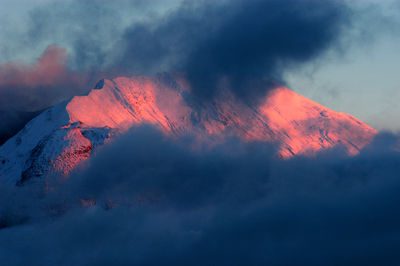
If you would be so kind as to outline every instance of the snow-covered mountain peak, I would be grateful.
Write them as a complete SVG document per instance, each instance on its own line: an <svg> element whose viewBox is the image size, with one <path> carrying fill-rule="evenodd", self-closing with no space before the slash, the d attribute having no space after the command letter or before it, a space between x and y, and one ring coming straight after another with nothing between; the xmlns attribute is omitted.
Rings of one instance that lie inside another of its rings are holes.
<svg viewBox="0 0 400 266"><path fill-rule="evenodd" d="M4 180L21 184L33 178L54 174L66 175L80 163L90 157L97 147L109 142L115 134L120 134L134 125L148 123L156 126L166 134L181 135L191 131L199 134L220 136L233 135L247 141L276 141L280 146L279 155L287 159L296 154L311 154L319 150L342 144L351 154L355 154L371 140L377 131L350 115L333 111L302 96L286 88L282 87L270 91L261 102L261 106L250 106L237 99L233 94L226 91L211 101L201 103L192 95L185 79L178 75L165 73L152 77L122 77L111 80L103 79L87 95L74 97L70 100L50 108L28 123L23 130L0 147L0 177Z"/></svg>

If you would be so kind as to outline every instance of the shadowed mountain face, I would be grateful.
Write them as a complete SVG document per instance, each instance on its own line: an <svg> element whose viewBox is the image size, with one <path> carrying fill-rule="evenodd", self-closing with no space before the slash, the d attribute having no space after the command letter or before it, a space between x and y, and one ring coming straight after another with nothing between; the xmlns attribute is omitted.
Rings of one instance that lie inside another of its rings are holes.
<svg viewBox="0 0 400 266"><path fill-rule="evenodd" d="M30 112L14 110L0 110L0 146L17 133L23 128L25 124L35 117L40 114L43 110L40 111Z"/></svg>
<svg viewBox="0 0 400 266"><path fill-rule="evenodd" d="M123 77L112 80L102 80L87 96L76 96L67 102L59 104L45 111L27 124L24 129L0 147L0 177L5 181L21 184L33 178L53 174L67 176L75 167L88 158L99 146L112 141L113 136L124 132L135 125L146 123L154 125L164 133L173 136L179 136L187 134L195 134L200 136L237 137L246 141L261 141L278 143L278 156L286 158L299 154L312 155L317 151L339 145L345 148L349 154L356 154L365 145L369 143L377 132L366 124L349 115L333 111L310 100L284 87L279 87L268 93L258 106L250 106L239 100L227 90L220 93L213 101L205 102L198 101L190 92L190 87L182 76L164 73L153 77Z"/></svg>

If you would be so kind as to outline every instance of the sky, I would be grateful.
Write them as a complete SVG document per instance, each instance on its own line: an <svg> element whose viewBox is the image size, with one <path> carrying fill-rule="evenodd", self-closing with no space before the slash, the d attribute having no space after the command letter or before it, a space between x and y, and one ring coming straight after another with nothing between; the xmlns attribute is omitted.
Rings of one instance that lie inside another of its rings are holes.
<svg viewBox="0 0 400 266"><path fill-rule="evenodd" d="M306 67L297 73L288 73L289 87L310 98L330 108L354 115L379 130L385 130L400 131L400 120L396 117L400 112L400 107L398 103L400 99L400 76L398 70L400 66L400 52L398 44L400 40L400 15L398 11L399 1L358 1L358 8L365 10L361 24L366 23L370 28L365 30L370 32L365 34L361 40L345 47L346 51L343 57L336 58L334 54L327 59L328 63L322 63L316 66L312 64ZM368 9L373 9L372 4L377 8L372 12ZM376 9L380 12L375 13Z"/></svg>
<svg viewBox="0 0 400 266"><path fill-rule="evenodd" d="M38 111L89 89L100 79L137 74L151 75L163 71L178 71L187 73L199 95L211 98L218 79L224 75L231 79L232 89L244 99L253 101L265 88L256 88L253 81L262 77L282 83L297 92L330 108L353 115L379 130L399 131L400 93L399 83L400 55L398 44L400 40L400 5L398 0L375 1L371 0L312 2L314 9L308 7L306 1L287 1L283 8L273 1L185 1L181 0L161 1L110 1L1 0L0 23L0 81L2 128L18 128ZM57 55L50 55L50 60L55 60L62 73L54 73L54 78L46 84L19 84L15 82L28 69L36 75L35 64L50 45L59 48ZM4 133L3 139L10 135L13 131ZM290 31L295 26L299 29Z"/></svg>

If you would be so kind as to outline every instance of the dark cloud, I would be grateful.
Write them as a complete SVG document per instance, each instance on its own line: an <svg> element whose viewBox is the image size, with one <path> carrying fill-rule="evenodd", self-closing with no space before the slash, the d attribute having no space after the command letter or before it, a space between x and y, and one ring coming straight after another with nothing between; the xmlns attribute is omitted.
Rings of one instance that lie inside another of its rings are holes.
<svg viewBox="0 0 400 266"><path fill-rule="evenodd" d="M202 265L206 264L231 265L397 265L400 260L398 249L400 245L400 217L397 207L400 202L399 189L400 154L392 148L399 138L389 134L382 134L358 156L348 157L339 150L327 151L313 158L299 157L284 161L274 158L274 147L259 143L244 143L235 139L199 148L196 138L171 139L148 127L134 129L111 145L103 148L81 169L60 185L48 183L47 195L40 192L40 182L28 184L19 188L1 187L3 221L4 227L0 232L0 259L10 265L16 264L65 265L77 264L116 265L128 264L149 265ZM80 207L91 203L96 205L90 207Z"/></svg>
<svg viewBox="0 0 400 266"><path fill-rule="evenodd" d="M134 23L126 29L120 39L115 45L115 53L113 63L117 67L124 69L130 69L137 73L146 74L163 71L178 70L186 72L182 67L189 53L211 34L214 34L226 18L232 11L226 10L222 15L221 10L227 5L225 1L216 2L206 1L185 1L177 9L170 12L160 19L154 21L139 23Z"/></svg>
<svg viewBox="0 0 400 266"><path fill-rule="evenodd" d="M272 81L282 81L282 72L314 59L330 48L337 46L344 29L348 26L351 18L350 9L341 1L292 1L262 0L249 1L235 0L216 3L211 1L193 2L186 2L177 10L156 24L134 25L125 32L120 43L122 51L118 65L128 68L132 67L138 71L149 70L166 65L186 73L194 92L202 97L211 98L221 84L227 85L242 98L247 99L258 96L276 84Z"/></svg>
<svg viewBox="0 0 400 266"><path fill-rule="evenodd" d="M263 84L254 84L251 80L256 81L266 77L273 80L281 81L283 72L289 68L313 59L336 44L342 30L348 21L349 15L347 7L341 1L277 1L273 0L265 1L237 1L234 5L235 11L232 17L228 18L215 33L199 44L189 56L184 66L194 87L199 93L207 95L212 94L213 87L216 87L221 78L227 78L235 92L244 97L253 97L265 92L268 88Z"/></svg>

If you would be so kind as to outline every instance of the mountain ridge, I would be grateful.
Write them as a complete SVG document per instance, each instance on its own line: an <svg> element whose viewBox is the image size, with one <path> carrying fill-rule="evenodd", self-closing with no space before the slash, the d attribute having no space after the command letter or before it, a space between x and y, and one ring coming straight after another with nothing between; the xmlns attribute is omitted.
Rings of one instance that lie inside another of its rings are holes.
<svg viewBox="0 0 400 266"><path fill-rule="evenodd" d="M349 115L331 110L300 95L284 87L280 87L270 91L263 97L259 106L250 106L242 102L228 90L223 90L211 101L199 103L190 91L190 87L183 76L177 74L163 73L152 77L138 76L129 78L121 77L110 80L104 78L86 95L78 96L50 108L32 120L19 132L0 147L0 179L21 184L35 177L43 177L53 174L67 176L79 164L89 158L97 148L111 141L114 135L121 134L134 125L146 123L154 125L166 134L179 136L192 131L198 134L221 136L236 136L245 141L262 141L279 143L279 156L286 158L301 154L310 155L318 151L341 144L351 154L355 154L372 140L377 131L356 118Z"/></svg>

